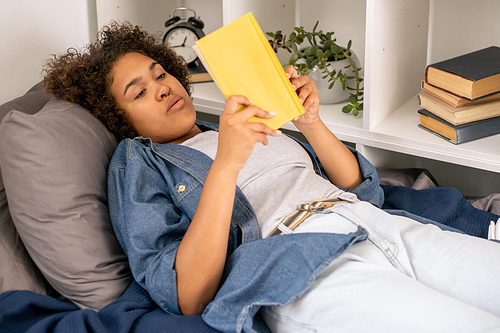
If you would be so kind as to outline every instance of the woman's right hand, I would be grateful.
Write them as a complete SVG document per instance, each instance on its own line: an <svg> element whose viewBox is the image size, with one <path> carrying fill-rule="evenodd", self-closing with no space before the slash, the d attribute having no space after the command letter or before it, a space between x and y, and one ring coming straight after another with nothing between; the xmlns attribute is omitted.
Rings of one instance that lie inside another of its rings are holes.
<svg viewBox="0 0 500 333"><path fill-rule="evenodd" d="M224 161L229 166L233 167L235 172L239 172L246 163L255 145L259 142L265 145L269 144L268 143L267 135L279 136L281 131L272 129L262 122L249 122L248 120L254 116L266 119L274 118L274 114L263 110L251 102L247 97L239 95L233 95L228 98L223 112L220 118L219 131L219 140L216 158ZM240 104L246 106L243 110L237 111Z"/></svg>

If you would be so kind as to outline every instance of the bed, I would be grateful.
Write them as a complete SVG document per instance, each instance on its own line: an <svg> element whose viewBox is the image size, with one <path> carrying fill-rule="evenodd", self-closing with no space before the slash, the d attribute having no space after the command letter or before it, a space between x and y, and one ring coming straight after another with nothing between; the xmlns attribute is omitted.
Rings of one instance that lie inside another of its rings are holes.
<svg viewBox="0 0 500 333"><path fill-rule="evenodd" d="M126 257L118 244L111 227L107 210L106 189L107 166L117 143L113 135L85 109L74 104L58 100L47 94L41 84L37 84L24 95L0 106L0 266L0 332L218 332L202 321L201 316L181 316L169 314L161 310L132 278ZM429 173L419 169L400 171L379 169L380 178L390 189L396 187L430 188L438 186ZM491 210L498 209L498 195L474 200L477 207Z"/></svg>

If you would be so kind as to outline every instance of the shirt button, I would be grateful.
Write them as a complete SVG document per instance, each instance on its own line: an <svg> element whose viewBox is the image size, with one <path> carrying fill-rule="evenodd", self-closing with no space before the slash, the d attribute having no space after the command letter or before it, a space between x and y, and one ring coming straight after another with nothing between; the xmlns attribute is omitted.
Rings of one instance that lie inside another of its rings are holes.
<svg viewBox="0 0 500 333"><path fill-rule="evenodd" d="M177 189L177 193L178 192L180 193L185 191L186 190L186 186L184 185L179 185Z"/></svg>

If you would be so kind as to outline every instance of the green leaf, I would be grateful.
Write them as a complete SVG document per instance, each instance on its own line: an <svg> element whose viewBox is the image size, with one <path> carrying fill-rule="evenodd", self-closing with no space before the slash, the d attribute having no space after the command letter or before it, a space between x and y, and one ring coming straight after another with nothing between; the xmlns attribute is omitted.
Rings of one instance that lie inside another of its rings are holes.
<svg viewBox="0 0 500 333"><path fill-rule="evenodd" d="M347 51L351 51L350 50L352 44L352 40L349 40L348 44L347 45Z"/></svg>
<svg viewBox="0 0 500 333"><path fill-rule="evenodd" d="M311 47L311 52L312 54L316 54L316 53L319 48L319 46L317 45L315 45Z"/></svg>
<svg viewBox="0 0 500 333"><path fill-rule="evenodd" d="M331 57L332 55L332 53L328 48L324 53L323 57L327 58L327 59Z"/></svg>
<svg viewBox="0 0 500 333"><path fill-rule="evenodd" d="M357 99L356 96L350 96L349 100L352 105L353 103L353 105L357 103Z"/></svg>
<svg viewBox="0 0 500 333"><path fill-rule="evenodd" d="M351 108L350 105L347 105L343 107L342 110L343 113L350 113L351 111L352 106Z"/></svg>
<svg viewBox="0 0 500 333"><path fill-rule="evenodd" d="M337 54L342 53L342 48L336 44L334 44L330 49L333 54Z"/></svg>
<svg viewBox="0 0 500 333"><path fill-rule="evenodd" d="M315 25L313 29L313 33L315 31L319 23L319 20L318 20Z"/></svg>
<svg viewBox="0 0 500 333"><path fill-rule="evenodd" d="M333 42L331 40L327 40L323 43L324 49L329 49L332 45L333 47Z"/></svg>
<svg viewBox="0 0 500 333"><path fill-rule="evenodd" d="M322 49L318 49L316 52L316 57L321 58L322 58L324 53Z"/></svg>
<svg viewBox="0 0 500 333"><path fill-rule="evenodd" d="M292 54L289 61L292 63L295 63L298 59L298 57L299 59L298 54L294 53L296 54Z"/></svg>
<svg viewBox="0 0 500 333"><path fill-rule="evenodd" d="M312 47L308 47L303 51L305 56L309 56L312 55L311 48Z"/></svg>
<svg viewBox="0 0 500 333"><path fill-rule="evenodd" d="M329 89L333 89L332 88L334 85L335 81L334 81L330 83L329 88Z"/></svg>
<svg viewBox="0 0 500 333"><path fill-rule="evenodd" d="M358 116L359 113L357 109L355 107L354 109L353 107L352 112L354 116Z"/></svg>
<svg viewBox="0 0 500 333"><path fill-rule="evenodd" d="M310 64L309 67L311 68L317 65L319 61L318 59L314 59Z"/></svg>
<svg viewBox="0 0 500 333"><path fill-rule="evenodd" d="M274 38L274 36L275 34L271 32L267 32L266 35L267 35Z"/></svg>

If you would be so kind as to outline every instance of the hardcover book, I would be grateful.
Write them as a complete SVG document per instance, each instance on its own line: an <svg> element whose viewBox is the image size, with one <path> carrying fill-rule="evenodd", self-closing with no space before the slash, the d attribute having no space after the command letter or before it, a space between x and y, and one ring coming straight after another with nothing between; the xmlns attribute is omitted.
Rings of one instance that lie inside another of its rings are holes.
<svg viewBox="0 0 500 333"><path fill-rule="evenodd" d="M420 127L453 143L456 144L467 142L486 137L500 133L500 117L497 117L481 120L460 125L453 125L432 113L424 109L422 109L417 111L420 115L420 122L419 127Z"/></svg>
<svg viewBox="0 0 500 333"><path fill-rule="evenodd" d="M193 47L207 70L213 78L219 88L227 99L230 95L243 95L250 99L254 104L267 111L277 113L272 119L263 119L254 117L249 121L261 121L274 129L278 129L291 120L304 113L305 111L283 68L252 13L249 13L223 27L201 38Z"/></svg>
<svg viewBox="0 0 500 333"><path fill-rule="evenodd" d="M418 95L418 101L420 106L425 109L454 125L458 125L474 121L500 116L500 100L473 105L458 107L454 107L425 91L421 91Z"/></svg>
<svg viewBox="0 0 500 333"><path fill-rule="evenodd" d="M473 100L487 96L496 93L500 91L500 47L492 46L487 48L466 54L443 61L429 65L426 71L426 81L430 84L448 91L454 94Z"/></svg>
<svg viewBox="0 0 500 333"><path fill-rule="evenodd" d="M422 90L427 92L449 104L454 107L459 107L472 105L476 105L482 103L498 100L500 100L500 92L495 94L490 95L486 97L473 101L469 99L462 97L456 95L437 87L433 86L429 84L424 80L422 80L421 85Z"/></svg>
<svg viewBox="0 0 500 333"><path fill-rule="evenodd" d="M210 75L204 67L200 61L199 65L193 66L188 66L189 76L189 80L191 83L204 82L208 82L213 81L212 77ZM196 60L197 63L200 60Z"/></svg>

